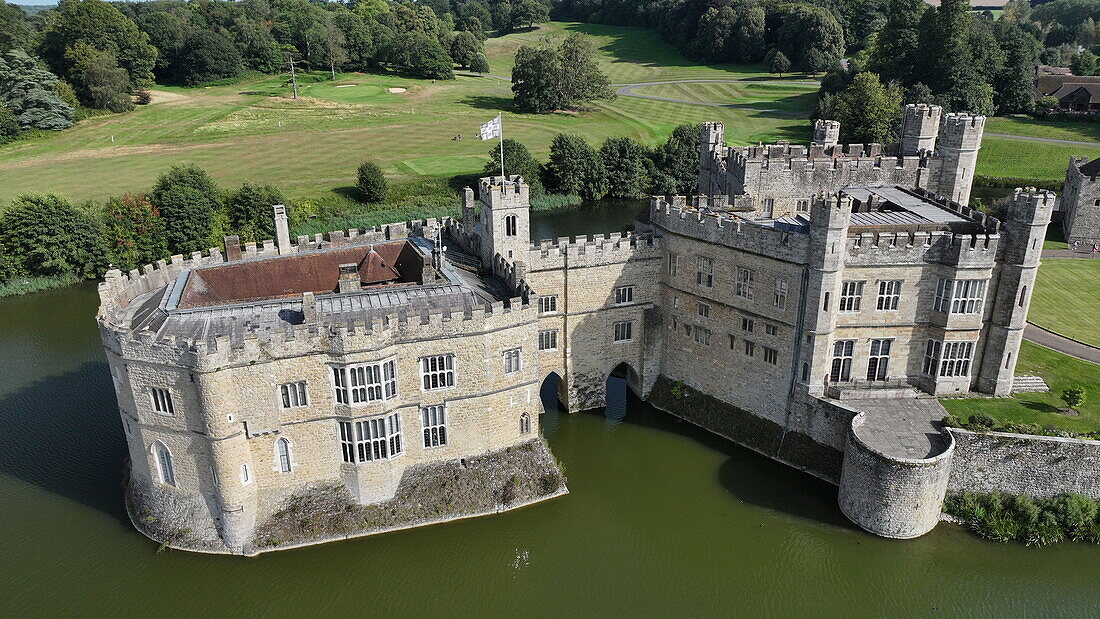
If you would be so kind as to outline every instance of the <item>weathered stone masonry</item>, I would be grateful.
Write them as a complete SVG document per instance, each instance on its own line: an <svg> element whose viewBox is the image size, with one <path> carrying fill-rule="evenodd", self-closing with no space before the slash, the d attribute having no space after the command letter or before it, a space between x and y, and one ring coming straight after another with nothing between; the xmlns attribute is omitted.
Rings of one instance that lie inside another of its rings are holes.
<svg viewBox="0 0 1100 619"><path fill-rule="evenodd" d="M283 224L275 241L216 249L125 274L112 270L102 285L99 320L131 452L133 485L130 509L148 535L179 547L250 554L264 549L292 510L346 497L356 506L392 505L396 499L437 507L449 501L415 494L416 479L447 479L447 471L477 457L515 467L514 472L473 470L462 479L482 497L432 519L412 509L408 524L360 515L355 533L504 510L516 496L500 480L519 479L523 504L565 492L545 482L548 450L515 451L538 437L539 389L547 375L559 375L559 398L570 412L603 406L607 374L625 364L629 387L665 410L838 485L840 507L855 523L881 536L913 537L933 528L947 488L981 486L975 479L1017 488L1018 471L1004 477L975 475L972 464L986 448L957 435L932 453L895 452L865 440L866 424L884 422L862 399L1009 392L1044 232L1055 197L1049 192L1016 190L1004 223L964 206L984 118L940 115L938 108L909 107L897 166L867 159L835 143L837 126L822 124L816 133L811 166L798 162L798 146L759 147L746 155L721 150L721 125L704 124L700 187L733 194L654 198L632 233L530 243L528 187L521 177L487 178L462 195L462 217L289 239ZM368 367L360 402L341 395L340 371ZM428 388L424 363L426 359L447 359L454 384ZM745 169L762 155L757 176L743 177L723 169L733 161ZM288 407L283 385L301 385L302 400ZM443 426L448 439L434 446L429 438ZM303 542L301 530L281 536ZM961 457L967 473L951 472Z"/></svg>

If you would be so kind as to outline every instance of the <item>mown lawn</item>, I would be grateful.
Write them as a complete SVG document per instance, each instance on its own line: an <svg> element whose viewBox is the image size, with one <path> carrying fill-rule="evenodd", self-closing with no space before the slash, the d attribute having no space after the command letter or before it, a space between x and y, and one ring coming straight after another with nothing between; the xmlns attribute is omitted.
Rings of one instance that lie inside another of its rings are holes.
<svg viewBox="0 0 1100 619"><path fill-rule="evenodd" d="M987 133L1007 134L1076 141L1093 142L1100 145L1100 123L1083 121L1043 120L1035 119L1025 115L1012 115L1010 116L988 118L985 127Z"/></svg>
<svg viewBox="0 0 1100 619"><path fill-rule="evenodd" d="M1075 359L1025 341L1021 346L1019 360L1016 371L1017 375L1037 375L1043 377L1052 390L1048 393L1022 393L1006 398L949 399L940 401L947 410L964 422L974 413L985 413L1004 423L1009 422L1032 423L1077 433L1100 432L1100 366ZM1057 411L1067 406L1061 398L1062 391L1072 387L1081 387L1086 391L1085 402L1079 407L1077 416L1068 416Z"/></svg>
<svg viewBox="0 0 1100 619"><path fill-rule="evenodd" d="M1100 316L1100 260L1074 259L1045 259L1039 269L1028 315L1029 321L1052 331L1094 346L1100 346L1100 326L1097 321Z"/></svg>
<svg viewBox="0 0 1100 619"><path fill-rule="evenodd" d="M985 135L983 139L976 170L977 175L1011 178L1059 181L1064 180L1070 156L1084 155L1090 158L1100 157L1100 143L1093 147L1041 142Z"/></svg>
<svg viewBox="0 0 1100 619"><path fill-rule="evenodd" d="M217 181L229 187L245 181L277 184L290 198L338 198L349 194L357 165L365 159L377 160L394 183L420 187L417 180L480 173L492 145L473 138L479 125L503 110L505 136L521 140L538 157L546 157L551 139L559 132L577 132L596 145L608 137L630 136L648 144L658 143L682 122L725 121L729 143L743 143L780 138L805 141L810 129L803 118L746 110L711 108L622 97L577 114L534 115L514 113L509 81L493 77L461 75L454 81L415 80L389 75L341 74L333 82L318 76L302 75L299 100L291 100L283 76L262 76L231 85L202 88L157 87L155 103L126 114L97 117L68 130L0 147L0 208L19 193L55 191L77 200L100 199L123 192L146 190L165 169L177 162L193 162L208 169ZM764 77L771 90L745 90L747 99L763 109L799 109L808 113L812 98L795 99L759 66L696 67L649 30L555 23L540 29L486 41L493 73L507 76L515 49L550 32L585 31L597 36L603 55L601 62L615 80ZM405 92L390 93L389 88L406 88Z"/></svg>

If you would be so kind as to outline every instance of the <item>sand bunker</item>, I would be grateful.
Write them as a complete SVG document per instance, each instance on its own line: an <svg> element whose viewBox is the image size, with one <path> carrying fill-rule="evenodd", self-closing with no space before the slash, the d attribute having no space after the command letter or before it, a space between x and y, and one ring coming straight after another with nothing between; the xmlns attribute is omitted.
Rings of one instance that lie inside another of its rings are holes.
<svg viewBox="0 0 1100 619"><path fill-rule="evenodd" d="M392 88L388 88L388 92L392 94L397 94L406 92L407 90L406 88L394 87L390 87Z"/></svg>
<svg viewBox="0 0 1100 619"><path fill-rule="evenodd" d="M356 86L358 84L340 84L342 85L337 85L336 88L340 88Z"/></svg>

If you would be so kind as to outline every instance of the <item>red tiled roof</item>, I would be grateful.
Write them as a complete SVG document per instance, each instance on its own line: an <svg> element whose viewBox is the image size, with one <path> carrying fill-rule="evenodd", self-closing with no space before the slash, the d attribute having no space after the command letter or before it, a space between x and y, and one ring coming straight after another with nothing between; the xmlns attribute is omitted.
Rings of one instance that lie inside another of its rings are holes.
<svg viewBox="0 0 1100 619"><path fill-rule="evenodd" d="M177 307L184 308L219 305L301 295L305 292L328 293L337 291L340 264L355 263L359 266L360 281L364 285L378 285L388 283L421 283L424 257L405 239L372 245L298 254L269 259L234 262L191 271Z"/></svg>

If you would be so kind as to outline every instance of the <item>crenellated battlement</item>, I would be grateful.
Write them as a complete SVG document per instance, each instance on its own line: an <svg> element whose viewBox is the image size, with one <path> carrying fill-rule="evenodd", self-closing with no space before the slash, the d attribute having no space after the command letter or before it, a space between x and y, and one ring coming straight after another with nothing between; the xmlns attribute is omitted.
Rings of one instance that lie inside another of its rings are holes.
<svg viewBox="0 0 1100 619"><path fill-rule="evenodd" d="M721 212L689 205L684 196L672 196L670 201L660 197L652 197L650 201L650 223L671 232L726 246L734 249L756 253L792 262L804 262L808 259L810 244L809 235L759 224L729 212Z"/></svg>
<svg viewBox="0 0 1100 619"><path fill-rule="evenodd" d="M179 255L124 273L116 269L108 270L99 286L100 312L125 309L132 299L173 282L183 271L239 260L255 260L273 258L281 255L273 240L245 243L242 248L238 245L239 257L235 255L230 240L236 237L228 237L226 250L216 247L200 252L193 252L188 256ZM462 230L461 223L448 217L405 222L391 223L369 228L338 230L311 236L299 235L290 253L299 253L339 247L352 247L411 237L432 237L442 228Z"/></svg>
<svg viewBox="0 0 1100 619"><path fill-rule="evenodd" d="M583 237L562 237L555 240L544 240L529 246L524 261L530 271L558 270L569 267L583 267L626 262L632 260L659 258L661 249L661 238L650 234L628 233L610 233Z"/></svg>

